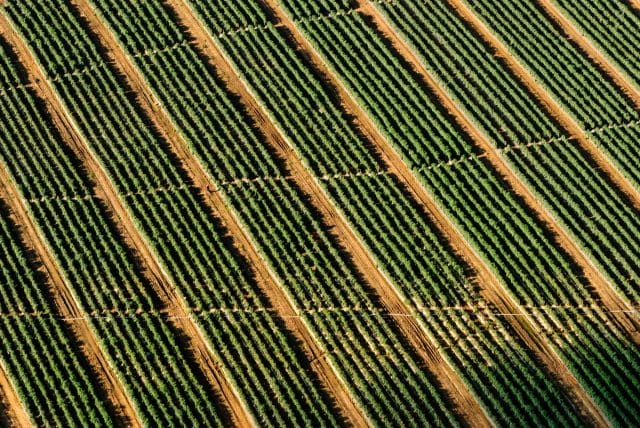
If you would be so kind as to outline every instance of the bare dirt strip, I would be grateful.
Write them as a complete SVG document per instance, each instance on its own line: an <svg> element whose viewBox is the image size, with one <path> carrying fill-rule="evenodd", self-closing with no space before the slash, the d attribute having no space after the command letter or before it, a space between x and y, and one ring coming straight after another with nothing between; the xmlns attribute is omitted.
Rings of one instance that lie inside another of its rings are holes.
<svg viewBox="0 0 640 428"><path fill-rule="evenodd" d="M618 87L622 89L625 93L634 103L637 108L640 108L640 88L636 87L633 82L628 79L624 71L620 70L610 61L606 57L571 21L570 19L565 16L552 0L537 0L538 3L550 18L558 24L569 38L582 49L584 53L604 71L614 82Z"/></svg>
<svg viewBox="0 0 640 428"><path fill-rule="evenodd" d="M1 365L0 366L0 427L6 427L15 428L30 427L31 425L29 418L20 401L10 381Z"/></svg>
<svg viewBox="0 0 640 428"><path fill-rule="evenodd" d="M357 426L366 426L364 419L342 387L328 361L313 339L311 334L290 304L290 300L274 281L274 275L252 245L238 218L227 206L212 182L188 148L187 144L174 127L167 113L156 100L142 77L137 71L134 64L122 49L113 35L88 3L83 0L72 1L87 19L92 31L98 35L102 44L108 48L108 54L126 78L129 85L134 91L141 106L156 128L170 145L171 149L188 173L194 185L199 188L211 212L222 224L233 238L235 249L247 260L254 271L257 282L261 290L270 301L274 309L283 320L287 327L303 345L313 368L323 382L325 387L336 400L341 412ZM250 415L238 397L234 413L239 413L240 408L245 409L245 414ZM246 423L256 423L247 415Z"/></svg>
<svg viewBox="0 0 640 428"><path fill-rule="evenodd" d="M605 424L601 414L549 345L536 334L532 323L525 311L517 305L495 277L491 273L482 259L465 240L453 224L440 209L426 190L379 131L363 110L358 105L355 99L323 62L319 55L296 28L294 23L279 9L273 0L266 0L279 18L290 31L297 42L303 47L316 69L322 73L337 91L337 95L349 113L353 114L364 132L379 150L391 171L402 179L408 186L414 196L425 208L455 249L475 270L484 295L503 313L517 315L510 318L512 324L523 339L553 374L558 378L571 394L588 417L600 424ZM416 67L420 65L417 60L398 38L369 2L360 1L357 6L359 10L375 22L382 33L398 48L400 53ZM446 106L456 112L455 107L423 69L422 76L426 82L439 96Z"/></svg>
<svg viewBox="0 0 640 428"><path fill-rule="evenodd" d="M227 381L218 363L214 361L207 345L185 310L179 303L179 299L145 244L123 206L105 172L80 137L81 133L77 129L72 120L39 67L16 32L12 30L6 32L23 65L27 68L30 78L40 97L44 102L58 129L68 145L75 153L96 181L95 193L109 210L114 223L118 228L129 247L147 270L147 277L165 307L163 313L170 321L175 332L177 330L186 347L190 349L201 371L218 396L223 397L226 406L231 410L233 421L236 426L250 426L247 415ZM127 407L127 412L133 426L140 425L130 402ZM5 17L0 16L0 28L11 28ZM79 320L86 319L77 312L68 318ZM87 334L92 334L87 330Z"/></svg>
<svg viewBox="0 0 640 428"><path fill-rule="evenodd" d="M429 78L429 73L404 42L397 37L381 15L379 15L379 28L387 27L383 32L393 40L394 45L401 44L400 49L405 57L430 85L443 104L458 117L464 129L472 136L475 141L485 152L489 161L500 173L514 191L537 215L558 238L558 242L565 251L576 261L583 271L590 284L594 286L603 304L617 321L618 325L624 328L636 343L640 343L640 338L636 321L629 315L631 307L616 293L613 287L579 248L554 218L519 179L498 150L496 150L482 132L475 128L465 114L454 106L451 99L439 88L435 80ZM508 52L499 51L502 56L508 56ZM592 401L585 393L583 398ZM460 11L459 6L454 4L454 7ZM465 12L464 19L469 20ZM598 411L594 403L593 410ZM528 84L535 83L532 79ZM452 4L458 1L452 0Z"/></svg>
<svg viewBox="0 0 640 428"><path fill-rule="evenodd" d="M371 6L368 10L377 16L370 15L375 21L380 31L392 42L394 46L421 76L445 107L456 116L464 130L471 135L478 146L483 150L485 155L493 167L497 169L510 186L526 203L558 238L558 243L578 264L584 272L590 283L596 287L605 307L619 315L619 320L629 332L635 335L637 327L633 320L622 312L632 308L615 292L613 287L578 247L567 233L522 182L503 157L500 151L495 148L484 134L474 126L464 112L460 110L427 70L401 37L397 36L381 14L380 15L369 2ZM467 21L474 25L470 20L476 18L467 14L468 10L457 0L451 0L452 5ZM536 85L532 89L536 97L541 98L547 94L538 86L530 75L526 80L527 88ZM576 139L585 138L583 134L575 124L574 129L568 129ZM566 114L560 108L556 106L558 110L551 110L555 117ZM510 56L508 52L498 49L501 57ZM479 28L487 29L482 23L478 21ZM547 105L546 99L541 99ZM543 93L538 93L537 88ZM562 123L567 128L568 124Z"/></svg>
<svg viewBox="0 0 640 428"><path fill-rule="evenodd" d="M628 0L630 5L637 10L640 11L640 0Z"/></svg>
<svg viewBox="0 0 640 428"><path fill-rule="evenodd" d="M219 75L221 74L228 90L241 99L244 106L251 116L255 123L271 141L278 136L268 120L262 115L258 105L247 103L247 100L252 101L239 81L235 79L228 65L221 57L214 44L208 40L208 36L199 25L184 3L178 0L168 0L164 2L171 8L178 22L188 33L195 45L194 47L202 57L208 61L208 66L216 70ZM314 364L319 365L318 369L321 375L330 386L332 394L339 404L345 416L356 426L367 426L368 424L365 416L351 398L342 381L331 367L323 352L301 320L296 318L295 323L301 324L296 328L306 337L306 346L313 350ZM288 180L294 181L309 197L308 182L302 183L299 175L289 168L290 174L286 175ZM287 298L287 307L283 309L289 317L294 314L298 315L291 300L287 297L283 290L282 297ZM277 287L277 277L269 271L273 286ZM323 218L331 218L332 213L322 209ZM210 185L215 183L208 176ZM324 222L327 226L334 228L330 223ZM247 241L251 240L246 234ZM285 145L280 140L280 144Z"/></svg>
<svg viewBox="0 0 640 428"><path fill-rule="evenodd" d="M561 29L586 55L606 76L610 78L617 87L622 90L627 97L634 105L636 110L640 110L640 89L628 78L626 74L610 61L606 57L569 19L563 15L559 8L551 0L537 0L540 5L546 13ZM586 149L616 184L621 189L630 197L636 208L640 211L640 190L628 181L584 133L578 134L580 142L590 146ZM572 121L569 115L565 113L569 125L574 125L579 129L578 123ZM636 0L639 4L640 0Z"/></svg>
<svg viewBox="0 0 640 428"><path fill-rule="evenodd" d="M529 71L512 56L509 51L472 12L461 0L448 0L465 21L479 34L482 39L492 47L506 64L570 134L584 151L594 160L600 170L612 184L616 186L629 197L629 201L634 206L636 210L640 210L640 194L635 189L606 158L574 120L568 115L536 81ZM640 338L637 333L638 327L636 322L629 314L629 310L634 310L631 304L618 294L615 288L595 266L587 255L582 251L578 247L554 218L536 199L532 194L522 193L530 205L546 223L559 236L562 247L574 258L598 293L604 306L608 308L629 333L636 343L640 343ZM528 193L526 186L522 185L516 187ZM518 181L514 173L511 173L514 184Z"/></svg>
<svg viewBox="0 0 640 428"><path fill-rule="evenodd" d="M344 380L338 378L330 363L295 310L286 292L278 287L276 276L268 268L251 246L249 235L240 227L240 231L231 233L236 237L241 233L245 248L251 253L251 257L258 268L265 283L261 286L265 292L276 304L279 313L303 341L312 360L315 369L327 385L340 407L341 412L356 426L368 426L366 418L358 408L345 388ZM240 96L252 117L278 151L287 146L266 118L262 115L261 110L247 93L243 85L235 76L201 27L196 22L188 9L180 2L168 1L180 23L187 28L196 43L201 54L206 51L210 66L222 72L231 91ZM421 352L430 354L431 358L425 358L425 362L437 373L440 380L445 383L449 381L450 373L443 371L439 360L434 362L432 355L437 355L428 341L423 337L413 345ZM202 189L210 189L213 183L188 151L186 144L183 140L179 148L200 184ZM317 192L312 179L308 175L293 174L287 179L294 180L311 199L316 200L312 192ZM321 212L327 226L336 231L336 215L331 208L316 203L315 208ZM169 133L174 130L166 112L159 112L160 120L166 121L165 128ZM240 224L234 213L229 210L232 218L224 219L227 227L233 222ZM406 329L410 329L414 338L417 326L402 322ZM364 272L377 272L370 264L359 269ZM397 313L399 304L391 304L390 313ZM208 192L209 198L220 198L216 192ZM362 254L352 253L353 259L362 260ZM294 171L296 167L300 170L301 166L296 163L292 167L289 163L290 170ZM463 391L454 395L463 396L467 391ZM370 281L385 281L379 278ZM150 92L146 96L154 98ZM221 199L214 204L223 203ZM221 206L218 211L225 210ZM231 229L238 227L234 224ZM407 314L398 313L399 316Z"/></svg>
<svg viewBox="0 0 640 428"><path fill-rule="evenodd" d="M90 363L93 373L98 376L102 389L107 393L111 404L115 409L115 414L121 419L122 425L138 426L135 414L119 382L112 371L95 339L91 333L86 321L80 319L81 313L76 304L73 296L66 286L53 259L47 251L35 226L32 222L16 190L10 182L10 178L2 168L0 172L0 180L3 184L3 198L11 208L14 220L21 228L25 246L35 252L42 263L50 284L56 304L60 311L60 316L67 319L74 319L74 321L67 321L75 335L81 345L85 359Z"/></svg>

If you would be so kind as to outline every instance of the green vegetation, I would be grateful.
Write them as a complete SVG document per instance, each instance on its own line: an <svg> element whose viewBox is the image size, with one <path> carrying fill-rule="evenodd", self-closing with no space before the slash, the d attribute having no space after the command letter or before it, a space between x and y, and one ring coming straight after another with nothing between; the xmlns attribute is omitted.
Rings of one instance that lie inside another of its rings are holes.
<svg viewBox="0 0 640 428"><path fill-rule="evenodd" d="M579 28L583 35L587 36L607 58L615 64L636 86L640 86L640 59L637 47L640 46L640 15L633 7L630 1L584 0L569 1L565 0L552 0L569 19Z"/></svg>
<svg viewBox="0 0 640 428"><path fill-rule="evenodd" d="M640 346L616 305L603 291L617 292L630 310L640 305L640 213L615 180L533 93L530 82L517 75L449 1L399 0L237 0L231 1L5 0L2 10L27 51L11 51L12 37L0 40L0 166L12 182L6 191L23 205L108 364L88 364L92 352L66 317L19 228L22 220L0 202L0 362L29 417L38 426L114 426L122 416L95 370L113 371L143 426L222 426L244 418L261 426L343 426L361 416L374 426L464 426L466 416L481 411L496 426L582 426L596 423L588 413L601 413L614 427L640 424ZM640 109L562 30L535 0L463 0L632 184L640 189L637 149ZM551 0L632 83L638 85L637 31L640 17L626 2ZM586 274L567 251L575 243L592 266ZM531 208L544 210L564 233L559 236ZM294 155L284 160L271 124ZM31 55L45 80L28 77ZM83 16L91 8L105 27ZM395 33L409 50L399 49L388 32ZM340 237L343 221L356 235ZM365 272L368 256L380 272ZM602 281L593 282L592 273L598 270L611 286ZM500 175L506 171L522 182L520 186ZM123 54L133 67L114 64ZM341 99L344 88L356 105ZM282 292L294 310L278 301ZM193 11L197 22L180 18ZM400 296L400 312L390 291ZM481 143L469 136L477 129Z"/></svg>
<svg viewBox="0 0 640 428"><path fill-rule="evenodd" d="M581 126L628 179L632 181L636 188L640 190L640 167L637 161L637 142L640 135L640 113L622 91L578 48L567 38L561 29L547 17L541 7L531 0L503 2L496 8L496 3L482 0L473 2L470 6L508 47L511 53L526 66L555 99ZM634 32L627 29L621 29L615 31ZM620 0L610 3L624 3Z"/></svg>
<svg viewBox="0 0 640 428"><path fill-rule="evenodd" d="M305 201L306 196L286 178L287 172L242 112L234 105L216 77L192 46L185 44L185 37L159 0L124 7L116 0L95 0L98 9L135 62L212 180L222 192L276 275L299 312L370 419L382 424L388 421L397 424L457 423L455 416L408 346L398 339L399 333L394 321L384 315L386 311L358 277L358 273L350 266L336 241L318 219L320 215ZM162 27L162 34L151 31Z"/></svg>

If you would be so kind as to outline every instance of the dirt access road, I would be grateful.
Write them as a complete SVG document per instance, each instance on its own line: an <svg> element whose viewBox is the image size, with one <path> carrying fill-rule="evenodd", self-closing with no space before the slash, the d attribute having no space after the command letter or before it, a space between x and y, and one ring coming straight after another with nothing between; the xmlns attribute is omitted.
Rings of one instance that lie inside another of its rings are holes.
<svg viewBox="0 0 640 428"><path fill-rule="evenodd" d="M222 387L226 382L217 363L211 360L210 352L198 332L194 331L193 323L185 310L177 302L174 289L164 283L162 274L154 259L149 256L149 251L120 201L107 175L83 141L80 133L68 114L26 46L15 31L11 30L12 45L18 54L21 61L29 73L32 84L37 89L38 95L44 102L55 124L66 143L95 179L95 189L96 195L110 211L110 216L136 258L142 262L148 282L153 285L165 309L162 314L169 319L173 330L177 330L178 336L184 339L183 347L193 350L192 355L196 361L199 370L218 396L223 397L235 396ZM117 407L125 409L131 424L135 426L137 419L131 403L126 407L121 403ZM82 322L85 316L79 311L67 317ZM240 422L245 420L244 410L236 421L238 426L249 426L248 422ZM12 28L3 15L0 24L4 28ZM86 331L89 335L93 336L90 331ZM225 403L231 409L232 405Z"/></svg>
<svg viewBox="0 0 640 428"><path fill-rule="evenodd" d="M367 285L376 293L388 314L395 318L395 322L405 337L425 363L428 369L434 373L444 387L456 401L462 413L467 413L470 418L481 421L484 416L477 416L481 411L466 389L461 384L457 376L442 359L435 348L432 341L422 330L394 290L389 280L377 269L373 260L349 227L340 211L330 202L318 181L317 177L313 177L303 165L298 155L287 141L285 135L269 117L268 110L259 104L250 87L242 79L221 50L215 46L216 40L209 34L204 26L200 25L197 38L201 46L207 46L206 54L213 61L216 68L231 85L233 91L238 94L253 116L254 122L258 123L271 149L285 164L292 178L308 197L314 208L322 214L323 223L329 227L333 236L350 255L355 267L366 281Z"/></svg>

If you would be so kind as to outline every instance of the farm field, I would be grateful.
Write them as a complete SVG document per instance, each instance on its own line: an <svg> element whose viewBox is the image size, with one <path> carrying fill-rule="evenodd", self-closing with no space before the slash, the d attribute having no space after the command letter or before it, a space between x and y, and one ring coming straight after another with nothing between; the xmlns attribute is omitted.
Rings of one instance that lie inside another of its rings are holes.
<svg viewBox="0 0 640 428"><path fill-rule="evenodd" d="M339 426L488 426L626 427L640 425L640 6L635 0L249 0L0 0L0 427Z"/></svg>

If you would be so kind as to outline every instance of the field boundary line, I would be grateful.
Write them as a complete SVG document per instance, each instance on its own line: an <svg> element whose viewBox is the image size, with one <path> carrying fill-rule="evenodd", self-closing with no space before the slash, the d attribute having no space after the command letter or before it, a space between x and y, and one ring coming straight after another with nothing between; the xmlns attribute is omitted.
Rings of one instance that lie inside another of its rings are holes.
<svg viewBox="0 0 640 428"><path fill-rule="evenodd" d="M543 105L560 123L560 124L595 163L600 169L609 183L627 196L628 201L636 212L640 211L640 195L631 184L612 164L580 127L560 106L533 76L516 58L512 56L509 50L473 12L467 5L466 0L448 0L449 4L472 29L482 41L492 47L498 53L509 69L515 76ZM623 309L634 309L632 304L625 299L616 289L611 280L606 277L582 248L578 245L562 225L563 223L548 211L544 203L538 201L534 194L530 192L525 184L521 182L521 187L528 193L539 209L536 209L562 239L563 247L582 268L586 268L585 273L590 283L596 287L598 295L603 298L612 311ZM640 338L633 334L637 331L637 322L627 317L617 319L636 343L640 343ZM520 181L517 173L509 166L507 161L501 158L506 168L510 170L516 181Z"/></svg>
<svg viewBox="0 0 640 428"><path fill-rule="evenodd" d="M640 120L636 120L636 121L614 124L605 125L600 127L586 129L585 132L588 134L596 134L608 130L614 129L633 128L640 126Z"/></svg>
<svg viewBox="0 0 640 428"><path fill-rule="evenodd" d="M181 307L175 304L174 291L172 287L166 285L164 279L164 270L153 259L148 257L149 251L117 193L113 184L92 150L84 141L84 136L72 116L55 90L51 81L47 78L40 65L31 53L30 49L3 13L1 19L11 26L16 38L19 42L14 43L20 47L30 59L28 69L36 75L37 81L41 82L39 86L41 98L46 102L49 112L61 133L66 144L94 176L95 188L101 192L114 223L130 248L139 255L143 265L149 270L144 275L151 285L161 302L168 308L179 311ZM217 393L221 397L228 401L228 396L225 392L217 365L206 359L211 355L207 344L203 344L201 334L194 334L192 325L183 322L174 324L173 328L179 330L194 349L193 355L195 364L206 378L207 382ZM232 409L232 405L227 401L226 406L228 410ZM131 403L132 408L136 407Z"/></svg>
<svg viewBox="0 0 640 428"><path fill-rule="evenodd" d="M404 47L406 55L402 55L414 68L433 91L438 99L450 110L461 123L462 129L473 138L475 145L481 149L487 156L491 165L500 173L509 186L544 223L559 239L557 243L572 257L585 272L591 284L600 284L597 291L600 296L611 300L610 312L617 311L621 309L633 309L633 306L626 302L620 297L612 284L600 271L565 229L562 224L528 188L521 179L517 172L513 170L503 155L506 151L552 142L548 141L511 145L499 148L491 144L489 139L473 122L440 85L437 78L433 76L413 52L409 45L401 36L396 34L393 26L380 13L376 12L379 21L383 23L393 34L393 38ZM466 12L473 13L462 9L462 2L458 0L448 0L455 10L467 21ZM626 320L619 320L628 332L633 333L637 327ZM573 141L580 141L581 134L571 133L566 140ZM370 5L375 3L369 0Z"/></svg>
<svg viewBox="0 0 640 428"><path fill-rule="evenodd" d="M29 84L10 85L8 86L0 87L0 96L5 96L9 93L18 91L26 89L32 89L36 86L35 85L29 83ZM2 7L1 4L0 2L0 7Z"/></svg>
<svg viewBox="0 0 640 428"><path fill-rule="evenodd" d="M70 318L56 315L50 312L37 312L33 313L17 312L8 312L0 313L0 319L7 318L21 318L25 317L64 321L71 320L134 318L146 315L169 319L187 319L216 314L222 315L240 313L251 314L266 313L273 317L284 318L300 318L304 315L280 315L275 307L258 307L253 309L233 308L209 308L199 309L189 308L188 315L183 317L175 314L172 310L148 310L122 311L115 309L89 313L83 316ZM425 315L455 312L483 313L487 316L512 315L525 315L524 313L510 314L490 311L490 306L455 306L431 307L416 305L409 306L413 312ZM318 307L303 310L300 312L307 314L341 312L357 315L364 314L385 317L395 317L414 316L407 313L392 312L388 310L351 307ZM610 311L601 306L546 305L538 306L524 305L523 309L530 313L537 311L577 311L596 313L622 312L627 313L640 313L640 310L626 310Z"/></svg>
<svg viewBox="0 0 640 428"><path fill-rule="evenodd" d="M452 373L442 371L442 361L436 358L437 353L430 338L423 334L416 334L421 331L395 294L389 295L385 288L380 288L379 284L389 284L388 279L378 271L375 264L348 226L341 212L336 209L324 192L318 178L310 174L287 139L286 135L272 119L267 110L259 101L252 90L235 70L230 60L218 45L216 39L200 21L195 12L185 3L184 8L190 15L192 24L191 31L196 30L200 33L208 55L218 72L222 72L227 79L231 79L238 84L236 90L241 97L245 107L249 108L249 113L260 126L266 142L284 162L286 166L296 178L297 186L309 197L313 208L322 214L324 223L337 231L331 234L341 248L352 256L352 265L363 278L368 288L376 291L377 296L382 304L393 314L395 325L419 357L432 373L437 376L442 385L449 385ZM322 177L326 180L359 175L350 173L344 173ZM375 175L386 174L386 170L359 174L363 175ZM282 28L284 24L273 24L274 28ZM341 379L342 384L346 392L346 382ZM305 310L305 316L310 313Z"/></svg>
<svg viewBox="0 0 640 428"><path fill-rule="evenodd" d="M88 313L81 317L69 318L58 316L50 312L0 312L0 318L17 318L26 317L59 320L108 319L123 318L132 318L147 315L169 319L174 318L181 318L174 311L165 309L157 310L137 310L133 311L114 309ZM247 314L272 313L274 317L290 317L299 318L303 315L280 315L275 307L257 307L252 309L236 308L209 308L199 309L189 308L187 318L191 318L216 314L226 314L243 313ZM305 314L340 312L345 313L371 315L385 317L400 317L413 315L400 312L393 312L383 309L373 309L354 307L316 307L299 311ZM411 305L412 311L422 314L444 314L454 312L483 312L488 316L507 315L504 313L490 311L488 306L429 306ZM630 310L610 311L601 306L546 305L538 306L525 305L521 307L528 312L539 311L579 311L597 313L621 312L630 313L640 313L637 309Z"/></svg>
<svg viewBox="0 0 640 428"><path fill-rule="evenodd" d="M53 97L54 96L77 137L74 141L76 147L82 154L82 160L96 176L96 180L103 191L108 203L133 246L141 257L144 265L149 269L154 280L152 283L157 294L166 307L175 312L178 316L172 319L185 321L174 324L194 348L192 353L197 365L208 382L216 391L226 404L227 410L238 425L244 427L257 425L239 399L237 393L221 367L216 360L210 343L197 325L189 319L186 306L173 287L171 277L149 247L146 239L134 224L132 214L120 198L126 197L117 193L114 184L100 162L99 158L85 141L84 135L76 125L72 115L68 111L48 80ZM103 34L94 29L91 10L83 9L78 1L70 0L72 7L82 13L82 17L94 39L105 49L107 56L114 52L104 43ZM135 89L126 72L122 70L122 63L113 58L112 65L118 70L123 72L123 78L129 86ZM153 116L143 107L146 116L153 122ZM139 97L135 97L141 105ZM143 97L142 101L149 101Z"/></svg>
<svg viewBox="0 0 640 428"><path fill-rule="evenodd" d="M235 29L230 30L214 34L218 37L222 37L233 36L242 33L253 31L258 31L265 30L272 27L278 28L280 25L268 23L264 25L255 25L244 27L239 27Z"/></svg>
<svg viewBox="0 0 640 428"><path fill-rule="evenodd" d="M291 20L284 15L284 20L290 22L286 26L290 28L293 36L300 45L306 47L306 51L310 54L310 58L316 68L326 76L326 72L322 72L326 67L322 62L313 48L309 47L309 44L297 29ZM419 196L419 192L415 193L415 187L410 185L415 196L422 202L423 208L427 209L435 223L440 225L441 232L443 229L442 224L447 224L446 221L442 221L443 215L436 206L434 210L431 203L426 201ZM349 94L345 95L341 92L346 92L345 88L336 82L335 76L329 74L328 76L333 83L333 85L339 92L338 96L344 104L348 107L353 101ZM385 153L384 148L377 144L378 148L384 149L380 153L385 160L385 163L390 166L394 166L388 157L388 153ZM363 129L363 131L368 138L373 141L372 135L376 135L377 132L374 127L373 133L371 129ZM278 6L266 1L282 21L283 17L282 13L278 14L279 10ZM457 372L445 357L451 370L458 376ZM419 319L418 321L424 333L427 330ZM402 300L401 293L394 289L394 290ZM368 123L359 123L364 127ZM356 112L360 111L356 104ZM404 179L405 183L412 181ZM356 115L362 118L362 115ZM396 175L402 176L401 173ZM467 388L463 384L463 388Z"/></svg>
<svg viewBox="0 0 640 428"><path fill-rule="evenodd" d="M549 372L555 375L566 389L574 393L573 402L579 397L584 410L592 416L600 416L600 413L593 408L593 404L576 380L559 358L555 350L536 334L532 320L515 302L485 263L483 259L467 241L455 225L441 209L421 182L402 160L399 155L364 111L358 104L357 99L341 82L339 78L323 60L321 55L307 42L312 54L320 64L321 69L337 89L344 94L341 98L346 99L349 107L368 122L369 135L377 146L381 149L387 159L398 169L403 180L429 211L436 214L437 222L445 232L450 242L475 270L481 279L482 288L488 296L488 300L497 306L501 313L519 313L526 314L518 321L510 324L543 362ZM362 13L374 21L378 30L390 40L403 58L416 66L421 65L405 57L410 52L402 40L397 37L389 24L381 16L373 4L364 0L359 0L357 4ZM438 95L443 92L428 74L423 77ZM447 97L437 96L447 107L452 104Z"/></svg>
<svg viewBox="0 0 640 428"><path fill-rule="evenodd" d="M111 54L119 57L118 65L123 71L129 84L148 106L143 107L158 129L163 135L184 168L188 172L196 186L201 189L206 203L213 216L217 216L235 241L234 249L246 259L254 271L258 286L273 304L277 311L283 313L282 318L291 320L287 327L307 348L309 364L330 391L334 392L332 377L338 372L324 356L324 351L320 350L311 331L306 324L300 320L291 303L292 299L277 285L276 276L260 253L255 248L236 212L229 208L220 189L212 190L217 184L210 178L188 146L185 138L174 125L168 113L150 89L143 75L138 70L132 58L126 53L99 14L86 0L72 0L74 4L82 6L82 10L93 22L93 30L106 40L106 45ZM236 399L253 425L258 425L253 415L246 406L241 394L233 389ZM208 344L208 340L202 335L204 341ZM223 186L235 183L222 183ZM170 7L172 2L166 2ZM195 328L199 330L198 326L194 324ZM334 397L338 403L338 397Z"/></svg>
<svg viewBox="0 0 640 428"><path fill-rule="evenodd" d="M556 242L582 268L589 283L596 288L596 292L608 310L602 312L611 313L615 320L635 343L639 343L640 339L637 334L637 324L627 315L635 312L635 308L621 297L610 282L600 271L578 245L573 240L570 233L566 232L557 220L527 187L505 159L503 153L513 149L519 149L522 145L499 148L493 146L486 135L473 124L473 122L446 92L414 53L409 43L396 33L392 24L380 13L376 12L377 17L389 30L398 43L402 44L409 56L403 55L426 81L437 97L447 106L451 106L450 110L462 123L462 129L472 136L476 145L489 155L490 164L500 172L503 178L514 192L558 238ZM551 345L548 345L570 379L574 380L583 402L590 404L592 414L597 415L600 423L605 424L606 419L599 408L578 382L562 361ZM471 12L463 8L462 0L448 0L453 8L466 21L470 20L464 15ZM580 140L580 134L571 133L567 140ZM533 315L527 314L526 318L529 323L537 324L529 318ZM375 2L371 0L359 0L368 1L375 9ZM504 292L510 297L510 293L505 287Z"/></svg>
<svg viewBox="0 0 640 428"><path fill-rule="evenodd" d="M468 4L467 0L448 0L453 9L468 23L482 41L494 49L507 67L536 97L570 135L576 138L582 150L589 154L590 158L600 169L610 183L618 188L626 197L636 211L640 211L640 191L624 175L616 165L616 163L605 154L588 135L591 130L581 128L577 120L563 109L560 102L547 90L519 60L514 57L506 46L473 11ZM594 61L588 54L587 58ZM596 65L603 66L596 61ZM626 97L630 95L625 91ZM636 102L637 108L640 107Z"/></svg>

